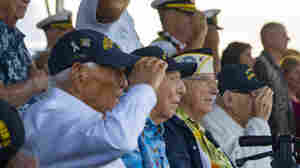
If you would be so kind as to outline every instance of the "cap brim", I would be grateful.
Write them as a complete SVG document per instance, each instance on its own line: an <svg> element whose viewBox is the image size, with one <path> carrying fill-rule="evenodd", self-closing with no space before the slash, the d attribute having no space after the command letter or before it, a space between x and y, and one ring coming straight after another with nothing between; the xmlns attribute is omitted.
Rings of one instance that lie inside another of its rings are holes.
<svg viewBox="0 0 300 168"><path fill-rule="evenodd" d="M96 63L100 65L110 66L110 67L118 69L127 68L132 68L140 58L139 56L131 54L128 54L123 52L118 48L115 49L114 48L112 53L112 51L107 51L105 54L105 56L99 57L98 57L97 56L95 64ZM104 60L105 57L110 57L110 59L106 59ZM98 58L100 59L98 60L97 60L97 58Z"/></svg>
<svg viewBox="0 0 300 168"><path fill-rule="evenodd" d="M197 68L197 64L193 63L174 63L170 64L170 62L168 65L167 72L177 71L180 72L181 76L181 78L183 78L191 76L195 73Z"/></svg>

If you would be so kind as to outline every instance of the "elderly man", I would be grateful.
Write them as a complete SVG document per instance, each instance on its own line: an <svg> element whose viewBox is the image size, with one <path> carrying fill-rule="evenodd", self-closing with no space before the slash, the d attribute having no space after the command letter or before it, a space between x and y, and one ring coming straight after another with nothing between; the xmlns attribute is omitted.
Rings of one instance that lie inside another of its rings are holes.
<svg viewBox="0 0 300 168"><path fill-rule="evenodd" d="M257 80L253 71L245 64L232 64L230 65L225 65L218 76L218 82L220 95L217 97L216 104L213 108L213 111L206 114L201 121L204 127L211 132L214 137L221 147L230 157L235 163L236 159L261 153L271 151L271 147L240 147L239 142L239 136L271 135L270 130L267 120L268 121L272 108L272 95L273 93L271 89L265 86L265 84ZM270 168L271 158L265 158L260 160L247 162L242 168L254 168L258 167L263 168Z"/></svg>
<svg viewBox="0 0 300 168"><path fill-rule="evenodd" d="M58 39L59 38L63 36L64 34L73 30L72 19L72 15L71 11L63 10L54 15L48 17L40 21L37 25L38 28L44 31L47 39L47 46L45 50L37 53L34 57L35 57L37 66L40 69L44 69L48 70L48 64L47 64L50 51L53 47Z"/></svg>
<svg viewBox="0 0 300 168"><path fill-rule="evenodd" d="M197 49L202 47L204 43L207 32L207 24L206 19L203 13L199 11L197 11L194 0L185 0L181 1L173 0L154 0L151 5L153 8L158 10L158 11L163 29L163 31L159 33L159 38L154 41L151 45L160 47L166 52L168 57L176 55L186 50L193 49Z"/></svg>
<svg viewBox="0 0 300 168"><path fill-rule="evenodd" d="M141 43L135 30L133 19L126 10L130 1L131 0L82 0L79 10L77 18L76 29L91 29L100 32L104 33L106 35L116 43L117 43L124 52L129 53L139 48L143 47Z"/></svg>
<svg viewBox="0 0 300 168"><path fill-rule="evenodd" d="M261 39L264 49L264 50L262 53L262 55L266 55L267 54L271 55L277 65L279 66L281 58L283 57L287 50L287 46L290 39L287 33L285 26L279 23L272 22L270 23L265 24L261 30Z"/></svg>
<svg viewBox="0 0 300 168"><path fill-rule="evenodd" d="M183 79L187 90L180 103L179 107L175 116L166 122L165 126L166 128L165 135L167 154L170 163L170 167L175 168L212 168L210 167L228 168L232 167L230 160L222 150L220 150L220 147L212 137L210 132L205 130L201 125L200 121L206 113L211 112L214 102L214 98L218 93L213 65L213 57L200 49L199 50L185 53L176 57L179 62L194 62L199 65L196 72L193 76Z"/></svg>
<svg viewBox="0 0 300 168"><path fill-rule="evenodd" d="M158 90L158 103L152 111L149 118L147 120L144 130L138 139L138 148L122 157L123 161L127 168L137 167L150 168L169 168L169 163L166 154L165 142L163 137L164 135L164 122L171 118L175 113L182 96L185 94L185 87L183 82L180 78L191 76L195 72L196 68L196 63L177 63L174 59L166 57L162 52L159 58L165 60L168 64L168 68L165 77L160 86ZM137 55L146 55L140 52L144 50L138 50L134 52ZM155 56L153 53L151 56Z"/></svg>
<svg viewBox="0 0 300 168"><path fill-rule="evenodd" d="M30 55L24 43L24 39L25 35L19 31L16 27L17 21L23 18L26 12L30 0L2 0L0 3L0 97L16 107L20 107L26 103L33 95L38 94L43 90L47 89L48 85L48 78L46 73L42 71L37 70L30 57ZM36 100L31 100L34 102Z"/></svg>
<svg viewBox="0 0 300 168"><path fill-rule="evenodd" d="M26 141L24 150L38 157L42 168L62 167L67 168L95 167L113 163L113 167L123 167L122 163L116 160L124 154L131 151L137 147L137 139L145 125L145 121L156 104L158 91L160 84L164 77L167 64L164 62L155 58L146 58L139 60L139 57L121 52L117 45L108 38L102 34L91 30L82 30L69 33L60 39L52 50L48 64L50 73L58 88L49 89L47 97L32 106L24 115L24 121L25 129L29 130L26 134ZM125 68L134 66L130 75L129 87L124 72ZM123 92L129 88L127 93ZM55 124L48 124L55 121Z"/></svg>

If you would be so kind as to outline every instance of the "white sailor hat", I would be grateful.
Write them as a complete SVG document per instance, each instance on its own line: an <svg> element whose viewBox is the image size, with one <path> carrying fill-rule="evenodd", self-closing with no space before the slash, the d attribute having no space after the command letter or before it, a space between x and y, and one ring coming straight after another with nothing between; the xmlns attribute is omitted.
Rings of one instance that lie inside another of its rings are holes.
<svg viewBox="0 0 300 168"><path fill-rule="evenodd" d="M207 24L213 25L216 26L217 29L219 30L223 29L222 27L218 26L218 20L217 18L218 14L222 11L219 9L211 9L204 11L204 13L205 17L206 15L207 20Z"/></svg>
<svg viewBox="0 0 300 168"><path fill-rule="evenodd" d="M191 50L183 53L175 57L175 60L178 62L189 62L196 63L197 65L197 69L194 74L194 75L198 75L204 73L214 73L213 63L212 50L207 48L202 48L204 49Z"/></svg>
<svg viewBox="0 0 300 168"><path fill-rule="evenodd" d="M52 28L72 28L72 12L71 12L67 10L64 10L54 15L48 17L39 22L36 26L41 29L46 30Z"/></svg>
<svg viewBox="0 0 300 168"><path fill-rule="evenodd" d="M151 4L151 6L155 9L177 9L186 12L194 12L198 9L196 9L195 0L154 0Z"/></svg>

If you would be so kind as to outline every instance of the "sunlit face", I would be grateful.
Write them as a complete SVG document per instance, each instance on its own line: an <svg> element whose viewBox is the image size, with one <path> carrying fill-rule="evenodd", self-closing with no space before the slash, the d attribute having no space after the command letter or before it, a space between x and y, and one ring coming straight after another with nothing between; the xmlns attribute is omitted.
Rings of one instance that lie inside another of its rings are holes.
<svg viewBox="0 0 300 168"><path fill-rule="evenodd" d="M115 21L119 19L122 14L127 8L130 1L131 0L110 0L106 1L99 1L97 10L96 14L97 20L101 22L102 23L110 23Z"/></svg>
<svg viewBox="0 0 300 168"><path fill-rule="evenodd" d="M246 64L250 66L248 67L252 67L254 64L254 59L252 58L251 49L252 48L248 48L244 50L240 55L240 64Z"/></svg>
<svg viewBox="0 0 300 168"><path fill-rule="evenodd" d="M300 64L297 65L297 66L286 75L286 80L287 78L288 85L291 91L295 92L295 94L300 96Z"/></svg>
<svg viewBox="0 0 300 168"><path fill-rule="evenodd" d="M185 86L182 80L179 72L167 72L166 76L161 84L157 93L158 93L158 102L154 110L156 114L152 114L155 116L161 120L161 121L165 121L172 117L174 115L183 95L184 93L185 95L186 90Z"/></svg>
<svg viewBox="0 0 300 168"><path fill-rule="evenodd" d="M210 73L211 74L204 74L192 76L192 77L185 80L187 91L187 92L184 96L184 101L191 106L191 113L194 115L192 116L194 120L199 120L207 113L211 111L212 111L214 101L214 97L216 96L218 92L216 80L215 75Z"/></svg>
<svg viewBox="0 0 300 168"><path fill-rule="evenodd" d="M128 83L124 73L122 71L103 66L95 65L93 67L84 65L83 66L79 73L74 75L75 80L78 91L82 100L96 110L100 112L104 112L112 110L119 102L119 98L120 98L124 91L128 87ZM83 78L77 75L85 76Z"/></svg>
<svg viewBox="0 0 300 168"><path fill-rule="evenodd" d="M192 28L192 14L190 14L176 10L172 9L173 10L166 10L165 13L165 19L169 25L169 27L173 27L173 30L178 34L184 34L186 38L187 39L191 39L192 35L193 35Z"/></svg>
<svg viewBox="0 0 300 168"><path fill-rule="evenodd" d="M272 41L273 41L273 45L274 45L273 47L277 49L279 51L283 53L285 53L287 49L288 43L290 39L288 35L285 27L283 26L281 26L276 29L278 31L274 32L274 33Z"/></svg>

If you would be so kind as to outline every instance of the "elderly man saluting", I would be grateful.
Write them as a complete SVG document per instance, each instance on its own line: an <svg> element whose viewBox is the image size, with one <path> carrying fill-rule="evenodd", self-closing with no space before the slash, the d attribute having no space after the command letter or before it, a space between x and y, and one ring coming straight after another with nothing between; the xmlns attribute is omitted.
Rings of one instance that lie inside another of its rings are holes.
<svg viewBox="0 0 300 168"><path fill-rule="evenodd" d="M58 88L53 88L48 91L49 96L41 101L33 105L24 115L24 121L25 129L29 130L26 135L25 150L40 158L41 168L54 168L58 167L71 168L96 167L115 163L114 167L121 167L120 162L111 162L117 159L127 152L134 150L137 146L137 138L143 130L147 118L157 102L156 94L161 82L164 78L167 65L165 62L156 58L142 58L121 52L117 45L108 38L102 34L91 30L82 30L69 33L60 39L53 49L48 63L50 73ZM128 67L133 67L129 77L131 79L129 87L124 71ZM124 95L124 90L128 88L128 92Z"/></svg>

